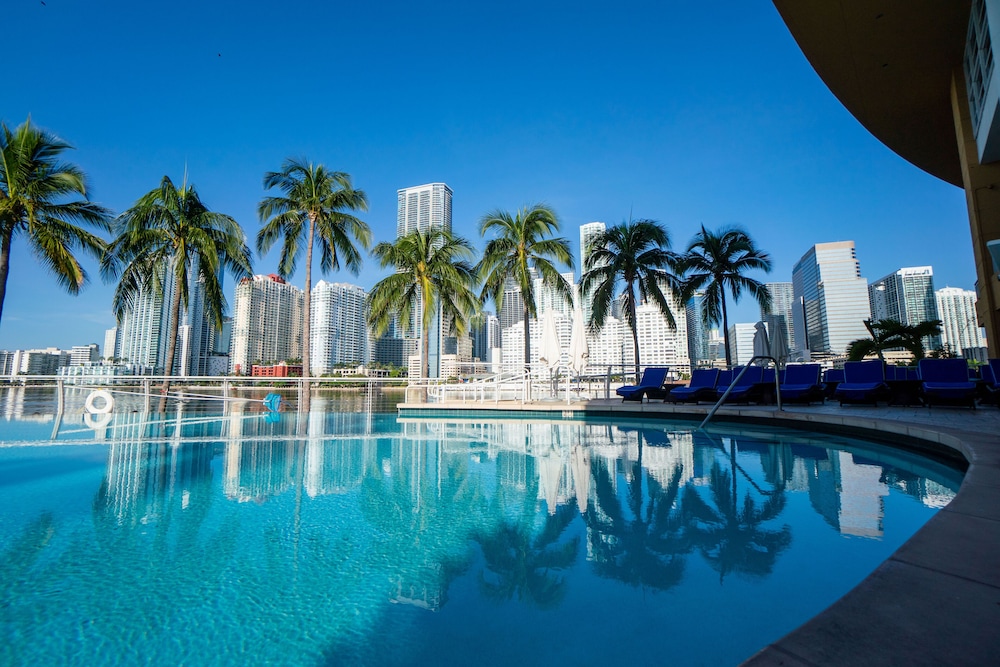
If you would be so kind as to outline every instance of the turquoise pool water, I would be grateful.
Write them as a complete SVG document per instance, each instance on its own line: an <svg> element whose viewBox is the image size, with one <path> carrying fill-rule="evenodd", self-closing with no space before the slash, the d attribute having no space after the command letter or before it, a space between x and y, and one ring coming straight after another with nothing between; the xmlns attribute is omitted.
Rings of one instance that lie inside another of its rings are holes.
<svg viewBox="0 0 1000 667"><path fill-rule="evenodd" d="M397 419L395 415L354 412L273 418L252 414L147 423L140 414L116 415L108 427L95 432L68 415L51 443L52 420L6 419L0 428L0 664L316 665L531 664L735 664L810 618L858 583L954 495L961 473L900 452L832 435L721 425L704 434L688 423L456 419Z"/></svg>

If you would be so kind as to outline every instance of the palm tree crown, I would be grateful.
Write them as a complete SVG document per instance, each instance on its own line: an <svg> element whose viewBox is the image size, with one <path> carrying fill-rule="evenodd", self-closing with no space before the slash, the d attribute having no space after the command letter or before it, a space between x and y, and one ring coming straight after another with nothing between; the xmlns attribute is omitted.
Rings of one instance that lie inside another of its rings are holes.
<svg viewBox="0 0 1000 667"><path fill-rule="evenodd" d="M756 270L770 272L772 264L769 254L758 249L749 235L738 227L725 228L717 232L710 232L703 226L689 245L680 265L687 275L684 287L685 298L689 298L699 291L703 292L703 320L708 325L722 323L725 345L727 366L731 364L731 353L728 326L726 291L730 290L735 303L739 302L744 289L754 298L765 312L770 309L771 297L765 285L757 280L742 275L745 271Z"/></svg>
<svg viewBox="0 0 1000 667"><path fill-rule="evenodd" d="M222 274L228 270L237 280L252 273L251 253L241 226L230 216L209 210L192 184L175 185L168 176L164 176L159 187L144 195L115 221L115 238L109 245L100 268L106 280L118 280L112 303L113 312L119 321L147 294L164 295L165 288L171 284L169 336L164 374L169 377L173 371L181 306L188 307L191 285L197 282L203 288L205 309L214 326L221 329L226 306L222 285ZM170 388L168 379L163 389Z"/></svg>
<svg viewBox="0 0 1000 667"><path fill-rule="evenodd" d="M914 364L925 357L924 340L941 334L941 320L930 320L911 325L891 319L886 319L873 322L866 320L864 324L871 334L871 338L856 340L849 344L847 351L848 360L853 361L861 360L874 353L885 362L883 351L891 349L905 349L913 355L912 363Z"/></svg>
<svg viewBox="0 0 1000 667"><path fill-rule="evenodd" d="M539 204L519 210L514 214L501 210L490 212L480 220L481 235L493 234L476 269L483 283L481 300L493 299L499 313L503 306L503 294L508 283L514 284L520 291L523 303L524 341L524 361L526 369L530 363L530 319L537 316L536 298L534 280L539 276L543 286L553 290L568 303L572 305L572 287L559 272L553 262L573 268L574 262L568 239L561 237L552 237L559 229L559 222L554 210L544 205Z"/></svg>
<svg viewBox="0 0 1000 667"><path fill-rule="evenodd" d="M24 236L33 253L69 293L76 295L89 279L73 252L78 249L99 259L105 247L104 240L80 227L76 222L109 232L111 212L87 200L86 175L75 165L60 161L63 152L72 148L69 144L48 133L33 126L29 119L12 131L5 123L0 123L0 318L3 310L12 242L19 235ZM73 199L77 195L85 199Z"/></svg>
<svg viewBox="0 0 1000 667"><path fill-rule="evenodd" d="M378 336L383 335L395 318L406 329L413 329L419 316L422 343L421 368L422 377L428 377L429 349L428 332L439 309L445 326L456 336L463 336L468 329L470 317L478 310L479 300L473 291L475 272L469 260L474 256L473 248L468 241L441 229L433 228L425 232L417 230L398 238L394 243L381 242L372 250L383 268L392 267L396 272L377 283L367 298L369 324Z"/></svg>
<svg viewBox="0 0 1000 667"><path fill-rule="evenodd" d="M638 304L636 290L641 301L655 303L671 328L676 326L668 297L678 298L681 281L673 272L678 264L678 256L669 250L670 240L667 230L655 221L642 219L622 223L606 230L594 238L585 253L587 257L581 279L581 294L591 294L592 309L589 327L592 333L598 333L603 327L616 298L622 298L622 314L632 333L636 379L638 383L640 364L636 314Z"/></svg>
<svg viewBox="0 0 1000 667"><path fill-rule="evenodd" d="M305 385L301 410L308 412L310 401L308 382L310 368L312 261L313 249L318 246L321 254L321 271L340 270L341 261L355 276L361 268L362 258L355 241L366 249L371 245L371 231L367 224L351 213L355 211L367 211L368 201L365 193L353 187L348 173L330 171L322 165L315 165L301 159L286 159L280 172L267 172L263 182L265 190L278 189L282 195L265 197L258 206L258 216L263 224L257 235L257 251L265 254L279 239L283 241L278 268L279 275L287 279L294 273L298 262L305 252L305 278L303 344L302 356Z"/></svg>

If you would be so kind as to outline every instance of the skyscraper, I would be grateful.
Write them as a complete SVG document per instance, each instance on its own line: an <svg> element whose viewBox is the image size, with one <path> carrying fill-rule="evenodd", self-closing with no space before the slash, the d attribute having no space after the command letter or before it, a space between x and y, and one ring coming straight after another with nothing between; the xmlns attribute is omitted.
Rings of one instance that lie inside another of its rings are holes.
<svg viewBox="0 0 1000 667"><path fill-rule="evenodd" d="M445 183L432 183L424 185L404 188L397 191L397 238L417 230L424 232L434 229L440 229L450 233L452 228L452 191ZM435 378L440 376L440 369L442 341L441 318L439 309L428 332L429 344L428 373L429 377ZM420 317L415 317L414 325L410 331L405 332L406 337L421 338L423 334ZM422 304L417 303L414 312L420 313Z"/></svg>
<svg viewBox="0 0 1000 667"><path fill-rule="evenodd" d="M911 326L938 318L933 282L933 269L929 266L903 268L870 284L868 289L872 321L891 319ZM924 340L925 347L935 349L941 345L940 337L934 336Z"/></svg>
<svg viewBox="0 0 1000 667"><path fill-rule="evenodd" d="M586 263L589 256L588 250L593 239L606 231L606 225L602 222L592 222L581 225L580 230L580 264L581 278L586 269ZM582 294L582 301L581 306L584 316L586 322L589 323L591 318L593 297L592 293Z"/></svg>
<svg viewBox="0 0 1000 667"><path fill-rule="evenodd" d="M806 359L827 355L843 355L851 342L869 335L864 323L871 316L866 279L862 277L853 241L815 244L793 267L793 321L796 356Z"/></svg>
<svg viewBox="0 0 1000 667"><path fill-rule="evenodd" d="M761 319L767 323L769 333L774 332L775 328L781 325L784 329L789 350L795 350L795 340L793 324L793 311L794 297L793 282L771 282L764 285L771 297L771 305L770 310L761 309Z"/></svg>
<svg viewBox="0 0 1000 667"><path fill-rule="evenodd" d="M367 330L365 312L365 290L359 286L342 283L331 283L321 280L313 288L311 301L312 319L310 361L313 373L319 375L330 372L338 365L359 365L366 362L367 352Z"/></svg>
<svg viewBox="0 0 1000 667"><path fill-rule="evenodd" d="M948 347L952 353L961 355L964 349L984 347L986 343L977 319L976 306L977 296L975 291L946 287L935 292L936 304L938 315L942 322L942 344Z"/></svg>
<svg viewBox="0 0 1000 667"><path fill-rule="evenodd" d="M236 374L249 374L253 364L278 362L302 357L302 330L304 299L304 291L287 283L280 277L273 275L257 275L242 280L237 284L233 312L232 336L230 347L230 371Z"/></svg>
<svg viewBox="0 0 1000 667"><path fill-rule="evenodd" d="M708 331L705 325L703 315L703 306L704 292L696 292L685 305L685 310L689 360L692 368L709 363Z"/></svg>

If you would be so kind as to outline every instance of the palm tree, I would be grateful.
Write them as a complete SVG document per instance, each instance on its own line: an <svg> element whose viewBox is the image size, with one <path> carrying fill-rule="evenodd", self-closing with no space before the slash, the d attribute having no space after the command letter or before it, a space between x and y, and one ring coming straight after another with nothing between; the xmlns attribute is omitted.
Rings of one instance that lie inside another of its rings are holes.
<svg viewBox="0 0 1000 667"><path fill-rule="evenodd" d="M164 411L174 365L181 309L188 306L191 286L197 281L203 291L206 314L216 329L221 329L226 306L222 285L223 272L228 271L237 280L252 274L251 253L241 226L230 216L210 210L202 201L194 186L186 183L177 186L165 175L159 187L142 196L135 204L116 219L114 228L115 236L102 260L101 271L106 280L119 280L112 301L113 312L119 321L145 297L151 294L170 298L169 329L160 412Z"/></svg>
<svg viewBox="0 0 1000 667"><path fill-rule="evenodd" d="M37 258L71 294L78 294L89 278L73 253L78 249L99 259L105 247L104 240L73 223L81 223L103 231L110 231L111 212L87 199L86 175L75 165L61 161L61 154L73 147L57 137L33 126L29 119L12 131L0 121L0 319L2 315L10 266L11 245L15 237L23 235ZM76 194L85 199L72 199Z"/></svg>
<svg viewBox="0 0 1000 667"><path fill-rule="evenodd" d="M310 408L310 364L312 261L314 247L321 249L321 271L340 270L341 261L356 276L362 266L362 258L355 241L367 250L371 242L371 231L367 224L351 213L355 211L367 211L368 201L365 192L354 189L349 173L328 171L323 165L315 165L302 159L286 159L280 172L267 172L263 182L266 191L276 187L283 195L265 197L258 206L258 215L263 225L257 236L257 250L261 253L267 252L279 239L283 239L278 273L287 280L295 271L298 261L305 250L305 281L302 355L303 377L303 400L299 411L308 412Z"/></svg>
<svg viewBox="0 0 1000 667"><path fill-rule="evenodd" d="M544 287L554 290L559 297L572 306L572 288L555 267L553 261L574 268L574 263L568 240L563 237L551 238L559 229L559 221L554 211L545 205L538 204L518 210L514 215L499 209L485 215L480 222L481 235L492 233L496 236L487 243L483 256L476 269L483 282L481 300L493 299L499 314L503 306L503 294L508 283L513 283L520 291L523 303L524 353L525 370L530 366L530 319L537 316L534 279L539 276Z"/></svg>
<svg viewBox="0 0 1000 667"><path fill-rule="evenodd" d="M941 335L941 320L924 321L914 325L905 324L892 319L873 321L865 320L864 324L871 334L871 338L854 340L848 347L847 354L849 361L858 361L874 353L884 361L883 350L902 348L913 354L912 364L925 357L924 340L930 337Z"/></svg>
<svg viewBox="0 0 1000 667"><path fill-rule="evenodd" d="M728 227L716 232L709 232L703 225L700 231L690 243L680 265L687 276L684 286L685 300L698 291L703 291L703 319L706 325L722 323L724 336L727 366L731 365L731 351L729 335L726 294L727 288L731 293L735 303L739 303L743 290L748 291L766 313L770 308L771 296L764 284L741 274L750 270L761 270L769 273L772 266L769 254L758 249L749 235L739 227Z"/></svg>
<svg viewBox="0 0 1000 667"><path fill-rule="evenodd" d="M394 320L406 329L415 329L417 316L421 326L421 376L427 378L429 373L429 330L439 309L443 320L442 325L448 327L455 336L462 336L467 332L470 318L478 309L480 303L474 292L475 272L469 261L474 254L471 244L466 240L441 229L433 228L425 232L417 230L398 238L394 243L381 242L372 250L383 268L392 267L396 271L375 285L367 299L369 317L368 321L377 336L383 335Z"/></svg>
<svg viewBox="0 0 1000 667"><path fill-rule="evenodd" d="M592 294L592 310L589 328L595 334L602 329L617 297L623 300L623 318L630 328L633 342L636 384L640 377L640 358L637 328L637 294L642 301L655 303L671 328L676 326L668 298L679 298L681 281L672 271L676 269L679 257L669 250L670 240L667 230L655 221L643 219L621 223L606 230L594 238L586 251L587 259L581 279L581 294ZM617 287L623 283L623 290L616 295Z"/></svg>

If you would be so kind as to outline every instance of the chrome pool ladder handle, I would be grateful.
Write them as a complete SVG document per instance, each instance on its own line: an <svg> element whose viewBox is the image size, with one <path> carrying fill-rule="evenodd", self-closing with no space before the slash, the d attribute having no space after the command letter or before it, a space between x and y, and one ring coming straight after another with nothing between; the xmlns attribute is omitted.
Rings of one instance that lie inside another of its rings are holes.
<svg viewBox="0 0 1000 667"><path fill-rule="evenodd" d="M738 375L734 378L729 386L701 423L698 429L703 429L715 415L717 411L725 401L733 389L749 368L756 362L770 362L774 364L775 372L774 377L777 407L778 411L783 411L780 392L780 380L778 370L778 363L776 359L772 357L763 355L759 355L752 358L742 369Z"/></svg>

